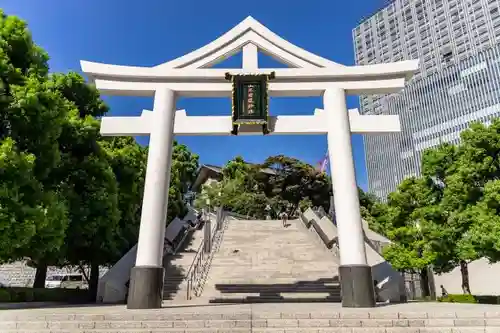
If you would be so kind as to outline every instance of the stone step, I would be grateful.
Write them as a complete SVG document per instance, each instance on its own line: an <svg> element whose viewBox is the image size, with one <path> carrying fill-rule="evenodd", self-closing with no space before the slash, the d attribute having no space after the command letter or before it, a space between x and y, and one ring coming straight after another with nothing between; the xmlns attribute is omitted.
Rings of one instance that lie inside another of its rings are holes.
<svg viewBox="0 0 500 333"><path fill-rule="evenodd" d="M170 282L164 283L163 287L165 288L163 289L166 289L170 287L179 287L186 284L186 281L182 280L183 281Z"/></svg>
<svg viewBox="0 0 500 333"><path fill-rule="evenodd" d="M22 332L33 333L69 333L67 332L76 333L353 333L424 333L481 333L489 332L498 333L497 328L493 328L487 330L483 327L445 327L435 328L399 327L386 328L382 327L344 327L340 328L315 326L310 328L300 327L290 327L286 326L281 328L258 328L186 328L159 328L155 329L147 328L123 329L69 329L56 330L52 329L34 330L24 330L20 331L14 330L8 330L4 333L18 333Z"/></svg>
<svg viewBox="0 0 500 333"><path fill-rule="evenodd" d="M58 307L42 309L8 310L0 311L0 332L4 333L39 332L43 333L54 332L134 332L138 333L153 332L277 332L285 333L298 332L324 333L328 332L371 333L407 333L442 332L495 333L500 332L500 313L498 306L474 304L419 303L390 305L369 309L345 309L334 303L314 303L302 304L296 302L292 304L285 303L273 304L240 304L209 306L203 305L170 305L163 309L145 310L126 310L124 306L106 306Z"/></svg>
<svg viewBox="0 0 500 333"><path fill-rule="evenodd" d="M458 319L368 319L344 319L321 317L323 318L296 318L260 319L256 318L240 319L229 319L153 320L76 321L46 321L0 322L0 329L1 333L8 332L16 333L25 332L38 332L42 333L57 332L108 332L134 332L138 333L153 332L213 332L217 333L228 332L279 332L286 333L290 332L325 333L329 332L382 333L447 332L452 333L465 332L472 333L499 332L500 328L498 322L483 319L469 318L464 320Z"/></svg>
<svg viewBox="0 0 500 333"><path fill-rule="evenodd" d="M312 283L308 283L280 284L215 284L214 288L225 293L260 293L264 292L287 293L312 292L340 292L340 285L336 284L324 284Z"/></svg>
<svg viewBox="0 0 500 333"><path fill-rule="evenodd" d="M319 274L307 273L307 271L291 271L287 270L279 271L266 271L254 272L248 271L248 273L235 271L233 272L228 271L224 275L225 271L214 266L210 273L209 280L218 280L218 279L226 281L235 280L248 280L248 283L294 283L302 281L312 281L335 280L335 274L330 279L323 271Z"/></svg>
<svg viewBox="0 0 500 333"><path fill-rule="evenodd" d="M194 259L194 256L185 256L187 257L180 258L173 260L166 259L167 262L163 265L166 267L170 266L179 267L185 267L189 268Z"/></svg>
<svg viewBox="0 0 500 333"><path fill-rule="evenodd" d="M227 248L227 244L224 244L222 249L216 253L217 254L213 257L229 262L233 260L238 261L259 263L262 260L274 260L281 259L285 260L307 262L313 260L316 262L327 263L331 263L330 256L329 254L322 251L315 252L311 250L300 252L301 251L294 252L289 249L283 250L275 247L270 249L268 244L265 248L263 245L259 251L252 249L246 250Z"/></svg>
<svg viewBox="0 0 500 333"><path fill-rule="evenodd" d="M179 275L181 276L166 276L164 279L164 283L171 282L182 281L186 278L185 277L184 275Z"/></svg>
<svg viewBox="0 0 500 333"><path fill-rule="evenodd" d="M271 304L280 303L340 303L341 299L340 295L318 294L313 294L292 293L284 295L252 295L250 294L238 296L219 295L209 296L209 303L216 304L250 304L273 303Z"/></svg>
<svg viewBox="0 0 500 333"><path fill-rule="evenodd" d="M305 272L307 271L317 273L321 273L329 275L334 275L326 272L332 272L333 269L336 274L339 266L332 262L319 264L315 263L303 263L295 261L281 260L263 260L258 265L257 263L253 264L249 263L245 264L240 264L240 266L235 266L239 263L237 261L230 265L227 261L220 263L218 258L214 258L212 266L214 269L235 271L235 267L239 267L237 271L247 272L250 273L254 271L262 272L277 271L298 272L302 271Z"/></svg>

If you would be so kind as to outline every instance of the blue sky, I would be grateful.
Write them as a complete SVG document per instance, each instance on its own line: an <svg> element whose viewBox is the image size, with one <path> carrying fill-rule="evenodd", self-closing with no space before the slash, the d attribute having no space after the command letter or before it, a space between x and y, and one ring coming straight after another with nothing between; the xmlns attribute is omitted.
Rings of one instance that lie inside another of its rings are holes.
<svg viewBox="0 0 500 333"><path fill-rule="evenodd" d="M8 14L17 15L27 21L35 39L50 55L51 71L80 71L79 61L84 60L125 65L153 66L183 55L208 43L227 31L250 15L287 40L311 52L343 64L352 65L354 61L351 31L361 19L383 5L383 0L357 0L353 1L323 0L296 1L274 0L231 1L227 0L208 1L204 0L88 0L84 1L64 0L1 0L0 5ZM176 139L200 155L201 163L221 165L233 157L240 155L250 162L262 162L267 156L281 154L299 158L314 165L322 159L327 150L326 136L206 137L180 137ZM271 98L270 114L312 114L315 107L322 107L321 98ZM186 108L189 115L230 114L230 100L226 98L205 99L182 99L178 101L177 108ZM111 108L111 115L139 115L143 109L152 109L152 98L123 97L104 97ZM353 135L353 144L358 184L366 190L366 175L362 136ZM285 67L266 56L260 56L259 61L260 67ZM241 56L236 56L216 66L232 68L241 66ZM358 98L353 96L348 98L348 107L358 107ZM147 138L139 138L140 143L147 143Z"/></svg>

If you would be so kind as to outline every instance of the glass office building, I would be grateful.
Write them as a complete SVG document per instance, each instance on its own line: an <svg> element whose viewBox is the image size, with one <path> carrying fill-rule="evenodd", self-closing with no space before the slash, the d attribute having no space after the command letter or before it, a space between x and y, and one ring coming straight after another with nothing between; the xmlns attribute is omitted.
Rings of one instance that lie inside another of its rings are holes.
<svg viewBox="0 0 500 333"><path fill-rule="evenodd" d="M471 122L478 121L488 124L492 118L500 116L500 46L485 50L476 55L431 75L415 80L400 94L387 96L387 114L399 114L403 132L365 137L365 145L370 191L382 198L395 189L404 177L420 174L421 156L424 150L444 142L458 143L460 132L469 127Z"/></svg>
<svg viewBox="0 0 500 333"><path fill-rule="evenodd" d="M493 117L499 116L500 72L498 68L500 37L500 0L395 0L362 22L353 31L356 61L359 65L390 62L408 59L420 59L420 69L401 94L382 96L360 96L361 114L399 114L402 126L402 133L387 134L365 137L365 153L370 191L382 198L394 190L401 180L408 176L420 174L421 152L442 142L457 142L461 131L473 121L487 122Z"/></svg>

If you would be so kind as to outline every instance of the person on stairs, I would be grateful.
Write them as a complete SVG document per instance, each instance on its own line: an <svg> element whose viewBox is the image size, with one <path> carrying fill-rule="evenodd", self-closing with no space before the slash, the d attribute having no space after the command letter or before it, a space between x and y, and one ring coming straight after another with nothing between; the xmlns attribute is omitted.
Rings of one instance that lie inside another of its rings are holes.
<svg viewBox="0 0 500 333"><path fill-rule="evenodd" d="M287 214L285 209L284 208L280 215L281 221L282 219L283 227L287 227L288 214Z"/></svg>

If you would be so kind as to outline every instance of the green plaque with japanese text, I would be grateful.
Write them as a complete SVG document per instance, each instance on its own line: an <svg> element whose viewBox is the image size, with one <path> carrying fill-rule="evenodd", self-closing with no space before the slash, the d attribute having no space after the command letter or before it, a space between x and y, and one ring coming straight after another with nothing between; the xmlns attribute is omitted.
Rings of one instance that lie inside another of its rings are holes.
<svg viewBox="0 0 500 333"><path fill-rule="evenodd" d="M241 128L245 128L248 131L255 132L257 128L263 132L263 134L268 134L268 117L269 119L268 104L269 99L268 92L268 81L274 78L274 72L270 74L254 75L236 75L226 74L226 79L232 80L232 110L233 134L237 135Z"/></svg>

